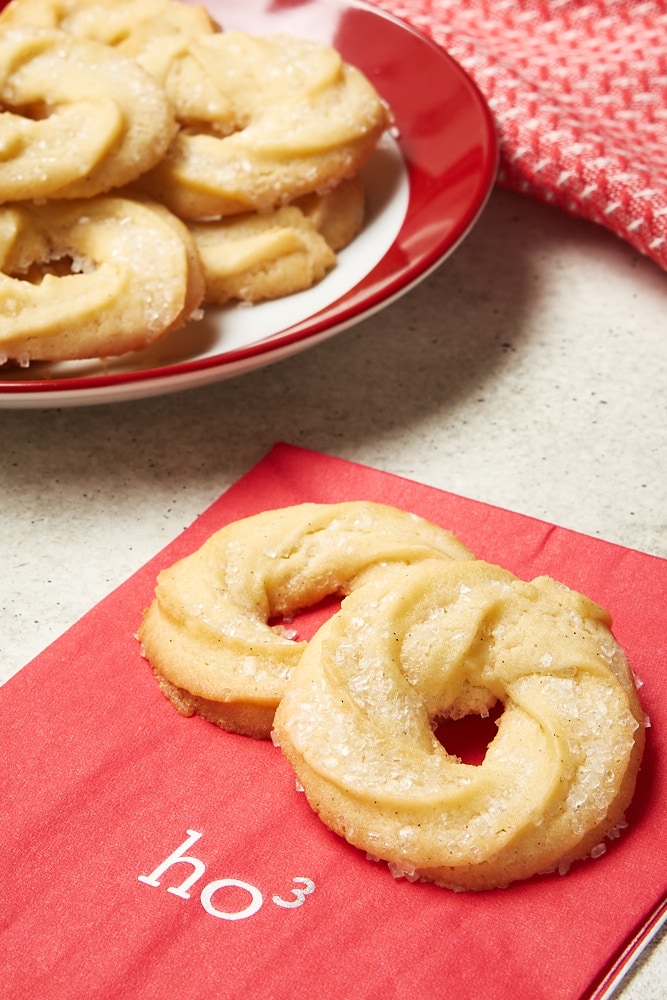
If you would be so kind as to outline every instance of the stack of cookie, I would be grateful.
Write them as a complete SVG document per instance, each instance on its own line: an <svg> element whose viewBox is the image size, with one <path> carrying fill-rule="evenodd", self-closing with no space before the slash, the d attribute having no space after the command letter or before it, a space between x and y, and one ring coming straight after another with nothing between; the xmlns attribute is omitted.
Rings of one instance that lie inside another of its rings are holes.
<svg viewBox="0 0 667 1000"><path fill-rule="evenodd" d="M202 313L202 307L235 299L254 302L303 290L322 278L336 263L336 253L351 241L364 223L364 190L358 174L390 121L388 109L365 77L327 45L285 36L260 38L222 30L203 8L171 0L13 0L0 16L0 100L2 104L3 154L0 170L0 362L106 357L143 347Z"/></svg>

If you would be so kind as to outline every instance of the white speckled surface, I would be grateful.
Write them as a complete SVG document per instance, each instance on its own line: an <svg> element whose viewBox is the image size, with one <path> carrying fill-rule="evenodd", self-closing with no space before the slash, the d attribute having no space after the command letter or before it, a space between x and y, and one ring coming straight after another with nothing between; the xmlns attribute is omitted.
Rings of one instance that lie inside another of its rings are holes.
<svg viewBox="0 0 667 1000"><path fill-rule="evenodd" d="M421 286L380 314L304 354L234 380L172 396L90 408L1 411L0 480L3 504L3 573L0 579L0 680L6 680L184 528L278 439L324 451L667 558L667 275L605 231L508 192L496 191L476 228L459 250ZM662 933L615 995L626 1000L663 1000L667 995L667 941Z"/></svg>

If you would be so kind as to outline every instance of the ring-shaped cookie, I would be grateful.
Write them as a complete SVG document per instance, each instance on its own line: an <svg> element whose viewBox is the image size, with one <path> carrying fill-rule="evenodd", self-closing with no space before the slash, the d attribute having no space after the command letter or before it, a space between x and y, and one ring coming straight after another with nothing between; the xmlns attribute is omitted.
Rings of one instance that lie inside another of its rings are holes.
<svg viewBox="0 0 667 1000"><path fill-rule="evenodd" d="M207 122L229 112L229 104L220 95L205 68L201 67L189 49L191 39L217 32L219 28L203 6L185 3L180 0L13 0L0 15L0 25L14 26L19 25L63 30L78 38L90 39L112 47L122 54L133 57L165 90L178 121L183 124Z"/></svg>
<svg viewBox="0 0 667 1000"><path fill-rule="evenodd" d="M229 30L189 42L189 51L200 67L205 68L223 104L226 100L229 110L199 128L194 124L179 131L163 160L141 181L147 191L184 219L210 218L251 211L266 211L315 191L324 191L355 174L370 155L390 120L387 108L363 73L343 61L335 49L322 43L286 36L256 37Z"/></svg>
<svg viewBox="0 0 667 1000"><path fill-rule="evenodd" d="M186 322L202 300L204 285L199 259L186 227L162 206L134 198L105 196L77 201L54 201L38 205L24 204L0 208L0 356L3 362L12 359L26 366L31 360L65 360L116 355L144 347Z"/></svg>
<svg viewBox="0 0 667 1000"><path fill-rule="evenodd" d="M306 643L286 637L283 626L273 627L274 619L288 619L301 609L313 606L328 596L346 594L389 562L409 563L426 558L471 559L471 553L451 533L423 519L389 506L361 500L332 504L305 504L264 512L229 524L209 538L200 549L159 574L155 598L145 614L138 633L144 654L152 666L162 690L183 715L199 714L226 729L265 739L270 735L275 710Z"/></svg>
<svg viewBox="0 0 667 1000"><path fill-rule="evenodd" d="M505 570L480 562L430 562L407 567L391 567L344 600L340 611L319 629L303 655L275 716L275 734L313 808L328 826L376 859L388 861L395 873L460 890L497 888L604 850L603 837L615 833L633 793L644 744L644 719L627 661L610 631L608 614L583 596L545 577L524 583ZM497 731L480 765L467 764L450 755L434 735L433 722L440 717L474 710L490 698L504 704Z"/></svg>
<svg viewBox="0 0 667 1000"><path fill-rule="evenodd" d="M188 226L201 260L206 284L205 303L221 305L233 299L251 303L274 299L308 289L321 280L336 264L336 254L351 242L362 228L365 209L365 192L361 179L357 175L324 195L308 195L294 203L263 213L246 213L208 221L190 222Z"/></svg>
<svg viewBox="0 0 667 1000"><path fill-rule="evenodd" d="M17 27L0 31L0 115L2 150L0 161L0 202L43 198L69 198L90 197L133 181L139 174L155 165L164 154L177 128L169 101L160 85L133 60L100 43L76 38L58 30Z"/></svg>

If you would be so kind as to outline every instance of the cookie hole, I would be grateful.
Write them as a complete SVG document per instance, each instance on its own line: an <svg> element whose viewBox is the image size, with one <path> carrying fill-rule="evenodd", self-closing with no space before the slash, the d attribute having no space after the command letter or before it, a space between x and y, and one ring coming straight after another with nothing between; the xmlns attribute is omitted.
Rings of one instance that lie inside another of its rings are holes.
<svg viewBox="0 0 667 1000"><path fill-rule="evenodd" d="M33 102L18 104L14 104L5 101L2 105L2 110L7 111L24 118L36 121L41 121L46 119L52 114L52 110L44 100L37 100Z"/></svg>
<svg viewBox="0 0 667 1000"><path fill-rule="evenodd" d="M299 610L289 617L274 616L269 619L268 624L272 627L296 641L310 640L320 626L340 609L341 599L339 595L330 595L311 607Z"/></svg>
<svg viewBox="0 0 667 1000"><path fill-rule="evenodd" d="M449 754L457 757L464 763L478 766L483 762L489 745L497 734L497 723L503 711L502 703L497 703L490 711L488 716L469 715L457 720L447 719L438 720L434 735Z"/></svg>
<svg viewBox="0 0 667 1000"><path fill-rule="evenodd" d="M9 276L38 286L47 274L56 277L62 277L82 273L89 273L95 268L90 262L64 255L60 255L47 260L33 263L27 269L13 272Z"/></svg>
<svg viewBox="0 0 667 1000"><path fill-rule="evenodd" d="M185 112L181 112L180 123L183 131L190 135L202 135L220 139L227 138L237 133L244 131L247 125L220 115L210 119L203 119L194 115L189 115Z"/></svg>

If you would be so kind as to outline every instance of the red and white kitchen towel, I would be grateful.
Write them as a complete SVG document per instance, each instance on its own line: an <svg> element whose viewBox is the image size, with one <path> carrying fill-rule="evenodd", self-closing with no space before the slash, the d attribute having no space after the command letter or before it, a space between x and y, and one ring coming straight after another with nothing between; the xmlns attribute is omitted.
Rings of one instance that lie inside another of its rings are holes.
<svg viewBox="0 0 667 1000"><path fill-rule="evenodd" d="M280 443L168 546L0 689L0 997L15 1000L246 1000L311 1000L318 996L354 1000L443 1000L602 1000L607 985L663 918L667 879L667 561L335 458ZM537 878L489 893L458 893L400 879L329 831L308 806L284 757L272 743L228 734L199 718L182 718L163 697L134 637L144 609L151 599L157 571L195 548L226 522L265 509L306 501L326 502L364 498L402 506L450 528L481 557L505 566L525 578L548 572L611 609L617 635L642 681L641 698L652 723L627 829L598 860L573 865L568 875Z"/></svg>
<svg viewBox="0 0 667 1000"><path fill-rule="evenodd" d="M498 130L500 149L499 184L558 206L572 214L604 225L662 267L667 267L667 4L662 0L379 0L380 6L413 25L444 47L475 81L490 106Z"/></svg>

